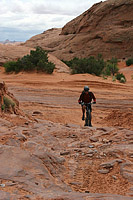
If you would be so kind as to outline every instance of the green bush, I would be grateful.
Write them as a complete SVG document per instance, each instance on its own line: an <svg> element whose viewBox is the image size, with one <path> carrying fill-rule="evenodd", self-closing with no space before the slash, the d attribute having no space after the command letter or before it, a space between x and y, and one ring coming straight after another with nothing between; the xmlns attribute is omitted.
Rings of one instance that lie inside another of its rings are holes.
<svg viewBox="0 0 133 200"><path fill-rule="evenodd" d="M108 62L107 62L104 70L104 74L109 75L107 76L113 75L114 76L119 70L116 64Z"/></svg>
<svg viewBox="0 0 133 200"><path fill-rule="evenodd" d="M116 81L116 77L114 75L112 78L113 83L114 82Z"/></svg>
<svg viewBox="0 0 133 200"><path fill-rule="evenodd" d="M121 77L120 82L121 83L125 83L126 81L127 80L123 77Z"/></svg>
<svg viewBox="0 0 133 200"><path fill-rule="evenodd" d="M126 65L129 66L133 64L133 58L131 58L126 61Z"/></svg>
<svg viewBox="0 0 133 200"><path fill-rule="evenodd" d="M3 103L1 106L1 110L4 111L5 109L5 105Z"/></svg>
<svg viewBox="0 0 133 200"><path fill-rule="evenodd" d="M101 56L100 55L96 58L95 58L92 56L88 58L81 58L81 59L76 57L69 61L67 61L61 60L72 69L72 74L78 74L76 73L80 74L85 73L94 74L98 76L101 74L103 69L105 65L105 63Z"/></svg>
<svg viewBox="0 0 133 200"><path fill-rule="evenodd" d="M4 110L10 108L10 105L13 109L15 106L15 105L14 101L9 98L4 96L3 101L4 99L4 104L2 106L3 111Z"/></svg>
<svg viewBox="0 0 133 200"><path fill-rule="evenodd" d="M47 52L45 51L40 47L36 47L36 51L31 50L30 53L30 59L33 64L33 65L37 66L38 62L41 60L46 61L44 62L48 63L48 59Z"/></svg>
<svg viewBox="0 0 133 200"><path fill-rule="evenodd" d="M105 65L105 67L103 71L103 74L108 76L113 75L114 76L119 70L117 66L117 62L118 62L116 58L112 58L112 59L107 61Z"/></svg>
<svg viewBox="0 0 133 200"><path fill-rule="evenodd" d="M107 79L107 75L106 77L103 73L102 76L102 77L105 81Z"/></svg>
<svg viewBox="0 0 133 200"><path fill-rule="evenodd" d="M9 61L5 63L4 62L5 71L8 72L16 71L17 65L18 64L14 61Z"/></svg>
<svg viewBox="0 0 133 200"><path fill-rule="evenodd" d="M46 63L43 59L39 61L37 65L37 71L40 71L50 74L52 73L55 67L55 65L51 62Z"/></svg>
<svg viewBox="0 0 133 200"><path fill-rule="evenodd" d="M125 83L126 81L126 79L123 73L117 73L116 75L116 79L120 81L121 83Z"/></svg>
<svg viewBox="0 0 133 200"><path fill-rule="evenodd" d="M123 73L117 73L116 75L116 79L119 80L123 77L124 79L125 77Z"/></svg>
<svg viewBox="0 0 133 200"><path fill-rule="evenodd" d="M30 51L30 55L27 55L23 57L17 61L11 61L4 64L5 70L7 72L15 72L17 73L21 71L31 71L35 70L40 71L51 74L55 68L55 65L53 63L49 62L48 61L48 57L47 52L40 47L36 47L36 50L32 50Z"/></svg>

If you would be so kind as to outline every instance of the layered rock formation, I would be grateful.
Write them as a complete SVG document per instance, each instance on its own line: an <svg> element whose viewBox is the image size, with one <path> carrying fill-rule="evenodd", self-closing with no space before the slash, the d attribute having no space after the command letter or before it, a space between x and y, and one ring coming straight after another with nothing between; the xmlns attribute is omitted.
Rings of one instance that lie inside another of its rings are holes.
<svg viewBox="0 0 133 200"><path fill-rule="evenodd" d="M98 52L102 54L104 58L108 59L114 57L121 59L131 57L133 53L133 47L132 49L133 41L133 1L131 0L109 0L107 1L98 3L93 6L88 10L82 14L65 25L62 30L58 29L52 29L45 32L39 35L33 37L24 44L27 46L33 47L38 45L52 52L52 54L56 56L60 59L70 59L76 56L79 57L85 57L93 55L97 56Z"/></svg>

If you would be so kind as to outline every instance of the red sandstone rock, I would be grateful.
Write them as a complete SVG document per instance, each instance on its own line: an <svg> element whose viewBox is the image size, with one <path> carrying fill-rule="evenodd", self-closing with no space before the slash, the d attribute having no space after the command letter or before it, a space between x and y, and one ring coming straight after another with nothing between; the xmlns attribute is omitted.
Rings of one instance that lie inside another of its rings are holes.
<svg viewBox="0 0 133 200"><path fill-rule="evenodd" d="M34 47L36 44L52 52L52 54L61 59L70 59L74 57L85 57L93 55L96 56L101 53L105 59L109 59L113 57L120 59L131 57L133 53L133 11L132 13L133 7L133 0L109 0L107 1L98 3L93 6L82 14L66 24L62 29L53 29L46 31L42 34L33 37L25 43L25 47L26 46Z"/></svg>

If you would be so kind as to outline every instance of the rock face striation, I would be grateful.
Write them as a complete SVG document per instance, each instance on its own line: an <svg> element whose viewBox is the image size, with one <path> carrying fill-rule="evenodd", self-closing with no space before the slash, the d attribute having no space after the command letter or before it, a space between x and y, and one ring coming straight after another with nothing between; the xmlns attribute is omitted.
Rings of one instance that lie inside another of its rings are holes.
<svg viewBox="0 0 133 200"><path fill-rule="evenodd" d="M133 53L133 11L132 13L133 7L133 0L107 0L109 1L101 2L96 4L79 16L66 24L62 29L52 29L45 32L39 35L33 37L25 43L26 46L35 47L33 46L38 45L52 52L52 54L61 59L70 59L76 56L79 57L85 57L93 55L96 56L100 53L105 59L109 59L115 57L119 59L123 59L131 57Z"/></svg>

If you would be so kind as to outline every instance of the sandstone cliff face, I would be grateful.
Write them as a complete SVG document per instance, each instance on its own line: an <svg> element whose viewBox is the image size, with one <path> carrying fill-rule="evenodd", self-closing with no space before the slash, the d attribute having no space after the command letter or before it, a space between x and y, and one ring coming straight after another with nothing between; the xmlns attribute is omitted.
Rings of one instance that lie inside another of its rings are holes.
<svg viewBox="0 0 133 200"><path fill-rule="evenodd" d="M64 26L61 34L68 34L81 33L88 32L88 33L92 32L101 31L101 32L106 30L107 31L110 29L117 28L115 29L121 28L119 29L125 28L125 29L129 28L130 29L133 24L133 15L132 11L133 1L131 0L109 0L107 1L98 3L93 6L88 10L81 15L76 18L68 23Z"/></svg>
<svg viewBox="0 0 133 200"><path fill-rule="evenodd" d="M61 59L70 59L76 56L80 57L84 57L93 55L95 56L99 53L101 53L105 59L110 59L108 58L116 57L120 59L131 57L133 53L133 11L132 13L133 7L133 0L109 0L107 1L98 3L93 6L82 14L65 25L62 30L58 29L52 29L32 38L25 43L26 46L30 46L32 47L38 44L42 47L51 51L56 56Z"/></svg>

